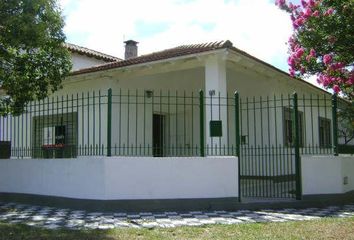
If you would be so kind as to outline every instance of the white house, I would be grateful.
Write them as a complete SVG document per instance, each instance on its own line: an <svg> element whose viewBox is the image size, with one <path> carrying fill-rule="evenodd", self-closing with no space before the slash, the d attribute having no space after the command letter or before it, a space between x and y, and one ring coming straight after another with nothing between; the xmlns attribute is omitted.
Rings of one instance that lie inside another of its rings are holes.
<svg viewBox="0 0 354 240"><path fill-rule="evenodd" d="M149 54L138 56L137 42L130 40L126 42L125 60L71 44L66 47L72 52L73 72L63 83L63 88L48 98L28 105L24 114L18 117L0 118L0 141L11 141L11 160L0 161L0 192L35 194L78 199L115 200L145 200L198 199L208 206L230 207L242 197L300 198L307 195L330 194L343 194L354 190L354 176L348 169L354 170L354 157L337 156L336 117L337 108L332 104L344 105L344 101L337 101L328 93L302 80L292 78L286 73L238 49L229 41L181 46ZM316 168L332 169L332 165L336 165L338 172L327 172L331 176L315 174Z"/></svg>

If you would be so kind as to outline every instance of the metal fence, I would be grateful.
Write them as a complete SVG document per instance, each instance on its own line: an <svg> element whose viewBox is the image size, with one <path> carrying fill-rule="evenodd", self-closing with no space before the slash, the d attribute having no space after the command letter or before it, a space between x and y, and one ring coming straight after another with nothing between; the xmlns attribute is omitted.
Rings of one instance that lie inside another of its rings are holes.
<svg viewBox="0 0 354 240"><path fill-rule="evenodd" d="M260 152L285 151L290 151L294 146L295 129L293 125L294 95L266 97L245 97L232 94L223 95L213 92L166 91L160 90L121 90L116 91L79 93L65 96L57 96L29 103L22 114L18 116L7 115L0 118L0 142L11 144L11 156L17 158L31 157L36 158L68 158L80 156L155 156L159 157L170 156L239 155L239 151L250 151L256 155ZM320 96L299 96L297 102L299 133L299 150L301 154L335 154L337 144L336 118L337 111L336 100L327 94Z"/></svg>

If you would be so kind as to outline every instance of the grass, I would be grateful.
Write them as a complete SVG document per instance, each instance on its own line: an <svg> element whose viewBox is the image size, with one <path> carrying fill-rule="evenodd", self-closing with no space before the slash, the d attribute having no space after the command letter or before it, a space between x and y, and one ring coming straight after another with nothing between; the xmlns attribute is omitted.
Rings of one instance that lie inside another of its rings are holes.
<svg viewBox="0 0 354 240"><path fill-rule="evenodd" d="M248 224L226 225L208 225L197 227L158 228L150 229L135 229L131 228L127 229L122 228L109 230L50 230L18 224L14 224L0 223L0 240L4 239L8 240L15 239L34 239L38 240L45 239L88 239L96 240L107 239L111 240L124 239L201 239L205 240L210 239L287 239L354 239L354 217L349 218L324 218L319 220L277 223L262 223Z"/></svg>

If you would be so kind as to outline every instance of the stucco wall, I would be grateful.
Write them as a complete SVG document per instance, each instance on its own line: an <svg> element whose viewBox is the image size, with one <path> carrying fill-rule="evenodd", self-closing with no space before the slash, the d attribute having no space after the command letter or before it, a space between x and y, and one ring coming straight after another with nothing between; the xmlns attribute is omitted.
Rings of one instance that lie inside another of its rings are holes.
<svg viewBox="0 0 354 240"><path fill-rule="evenodd" d="M237 158L233 157L201 158L133 158L116 157L86 158L81 157L77 159L56 159L40 160L36 159L18 160L0 160L0 192L37 194L85 199L115 200L124 199L170 199L193 198L213 198L238 197L238 167Z"/></svg>
<svg viewBox="0 0 354 240"><path fill-rule="evenodd" d="M105 63L105 61L91 57L86 56L75 53L71 53L71 57L73 66L72 67L72 71L76 71L76 70L90 67L101 64Z"/></svg>
<svg viewBox="0 0 354 240"><path fill-rule="evenodd" d="M354 190L354 156L302 156L301 160L302 164L302 177L303 195L329 194L339 194L348 192ZM344 185L344 177L348 177L348 183Z"/></svg>
<svg viewBox="0 0 354 240"><path fill-rule="evenodd" d="M298 111L302 112L304 121L303 128L304 133L303 138L305 146L319 146L319 117L325 118L332 121L331 97L320 90L316 89L289 77L275 75L272 77L264 73L255 72L251 67L242 67L235 65L230 65L227 69L228 88L229 96L233 96L235 90L237 90L243 103L242 108L243 109L241 121L241 135L247 136L250 145L256 146L262 143L268 145L284 145L284 140L283 123L284 115L283 111L285 107L290 107L293 105L291 96L294 92L298 92ZM229 122L233 124L234 120L233 108L229 113ZM318 148L318 153L331 153L331 149L323 149ZM235 132L232 124L230 134ZM235 137L231 136L230 139L234 141ZM274 106L278 110L274 113ZM262 107L260 103L262 98ZM264 111L260 111L261 107ZM260 136L264 136L262 140ZM248 101L248 106L245 102Z"/></svg>

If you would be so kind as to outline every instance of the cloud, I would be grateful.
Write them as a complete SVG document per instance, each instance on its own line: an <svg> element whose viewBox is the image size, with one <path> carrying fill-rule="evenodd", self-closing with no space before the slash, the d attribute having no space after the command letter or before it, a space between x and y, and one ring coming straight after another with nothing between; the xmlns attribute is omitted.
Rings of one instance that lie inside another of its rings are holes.
<svg viewBox="0 0 354 240"><path fill-rule="evenodd" d="M287 47L285 43L292 32L291 25L288 15L276 7L272 1L264 0L231 0L227 1L217 0L152 0L148 1L132 0L128 1L124 0L61 0L66 18L66 24L65 31L68 37L68 41L120 57L124 56L123 40L132 39L139 41L139 55L184 44L206 42L230 39L235 46L263 60L286 70L286 63ZM148 29L155 26L164 26L157 29Z"/></svg>

